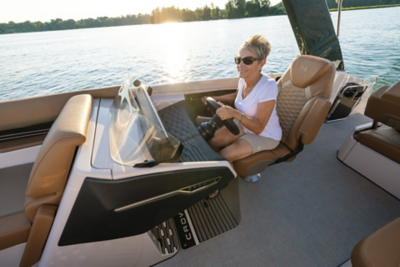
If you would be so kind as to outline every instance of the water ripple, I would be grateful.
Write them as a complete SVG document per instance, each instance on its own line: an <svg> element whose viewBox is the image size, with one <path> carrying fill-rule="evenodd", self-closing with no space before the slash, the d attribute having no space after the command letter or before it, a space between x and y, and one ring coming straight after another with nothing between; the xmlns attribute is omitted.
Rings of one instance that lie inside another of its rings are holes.
<svg viewBox="0 0 400 267"><path fill-rule="evenodd" d="M137 73L142 79L150 84L183 82L187 81L233 77L237 76L236 67L233 58L242 42L252 34L263 34L271 41L272 51L262 73L280 73L285 71L299 51L287 17L283 16L270 17L155 25L145 25L19 34L5 35L1 36L0 49L0 100L70 91L121 84L127 71ZM349 73L358 77L373 80L377 76L381 77L377 86L391 84L400 79L400 24L399 7L378 9L349 11L342 12L341 34L340 39L346 68ZM337 13L333 12L331 17L335 25L337 20Z"/></svg>

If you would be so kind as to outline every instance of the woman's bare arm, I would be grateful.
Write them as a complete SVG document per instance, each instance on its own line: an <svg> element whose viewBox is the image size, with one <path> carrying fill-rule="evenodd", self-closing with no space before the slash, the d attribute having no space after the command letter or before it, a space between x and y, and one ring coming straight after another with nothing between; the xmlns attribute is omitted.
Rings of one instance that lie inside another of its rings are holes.
<svg viewBox="0 0 400 267"><path fill-rule="evenodd" d="M275 100L268 100L270 101L263 102L258 104L256 115L254 118L246 116L237 110L219 103L222 107L216 111L219 117L223 120L234 118L237 120L241 121L241 124L248 129L256 134L260 134L264 129L267 124L272 113L275 105Z"/></svg>
<svg viewBox="0 0 400 267"><path fill-rule="evenodd" d="M237 90L236 92L224 95L218 96L212 96L217 102L232 103L235 101L237 93ZM205 96L201 98L203 104L206 105L206 98L210 96Z"/></svg>

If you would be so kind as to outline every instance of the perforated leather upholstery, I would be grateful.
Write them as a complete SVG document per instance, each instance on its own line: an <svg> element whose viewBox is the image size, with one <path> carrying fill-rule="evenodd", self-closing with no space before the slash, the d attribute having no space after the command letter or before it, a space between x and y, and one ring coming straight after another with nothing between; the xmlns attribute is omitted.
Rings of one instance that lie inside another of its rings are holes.
<svg viewBox="0 0 400 267"><path fill-rule="evenodd" d="M281 145L271 151L262 151L240 160L234 162L235 169L239 175L243 176L252 175L264 170L267 166L273 163L279 158L288 154L292 151L298 149L300 136L303 144L310 144L316 136L331 106L329 99L335 75L335 67L333 63L325 59L312 56L298 56L294 60L290 67L283 75L277 84L280 89L278 96L276 107L283 133L283 137L281 141ZM293 157L286 161L293 161Z"/></svg>

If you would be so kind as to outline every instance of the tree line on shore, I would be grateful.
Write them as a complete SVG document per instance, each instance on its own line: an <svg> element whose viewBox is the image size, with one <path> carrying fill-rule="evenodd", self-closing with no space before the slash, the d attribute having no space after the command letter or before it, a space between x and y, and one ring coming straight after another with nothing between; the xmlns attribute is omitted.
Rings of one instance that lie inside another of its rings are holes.
<svg viewBox="0 0 400 267"><path fill-rule="evenodd" d="M269 0L230 0L225 4L225 9L221 9L213 4L204 6L193 11L189 9L180 9L173 6L169 7L156 8L149 14L128 15L119 17L102 17L83 19L76 21L72 19L67 20L63 20L59 18L44 23L39 21L33 22L27 21L20 23L15 23L11 21L7 23L0 23L0 34L24 32L47 31L73 29L101 27L120 26L142 24L155 24L169 22L183 22L209 20L227 19L251 17L286 14L282 2L272 7Z"/></svg>
<svg viewBox="0 0 400 267"><path fill-rule="evenodd" d="M368 6L385 5L400 4L400 0L346 0L342 1L342 7L359 7ZM326 0L327 3L329 8L336 8L338 7L338 3L337 5L336 0Z"/></svg>
<svg viewBox="0 0 400 267"><path fill-rule="evenodd" d="M225 5L225 9L221 9L213 4L198 8L193 11L189 9L180 9L173 6L169 7L156 8L149 14L128 15L119 17L102 17L83 19L76 21L72 19L67 20L63 20L59 18L44 23L39 21L33 22L27 21L19 23L15 23L11 21L7 23L0 23L0 34L24 32L47 31L85 28L104 27L143 24L155 24L169 22L184 22L208 20L228 19L252 17L287 14L282 2L274 6L271 5L269 0L229 0ZM344 0L342 6L345 7L358 7L378 5L385 5L400 4L400 0ZM336 0L326 0L327 4L329 8L337 8Z"/></svg>

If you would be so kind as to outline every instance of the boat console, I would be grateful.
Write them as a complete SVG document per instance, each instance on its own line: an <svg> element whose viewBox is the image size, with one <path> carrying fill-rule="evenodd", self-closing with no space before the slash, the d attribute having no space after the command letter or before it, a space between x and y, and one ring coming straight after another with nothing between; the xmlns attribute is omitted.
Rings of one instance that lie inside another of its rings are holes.
<svg viewBox="0 0 400 267"><path fill-rule="evenodd" d="M233 226L218 231L222 233L237 226L239 220L237 182L231 182L236 177L236 173L227 161L211 149L199 133L194 123L196 115L186 101L176 103L156 112L144 84L135 88L132 81L128 86L122 87L115 99L94 99L91 115L89 122L86 142L78 149L64 193L40 263L45 266L52 262L58 266L74 265L83 253L90 262L112 259L123 265L149 266L176 254L181 246L185 249L200 243L217 235L215 230L213 236L200 233L207 227L204 217L213 215L221 220L231 221ZM227 194L234 194L236 198L233 206L224 200L224 192L215 200L204 200L207 195L223 187ZM97 249L104 252L91 256L89 252ZM218 215L215 211L225 209L225 216ZM68 255L68 261L62 260L58 254ZM193 205L204 206L193 209ZM82 251L75 255L73 251Z"/></svg>

